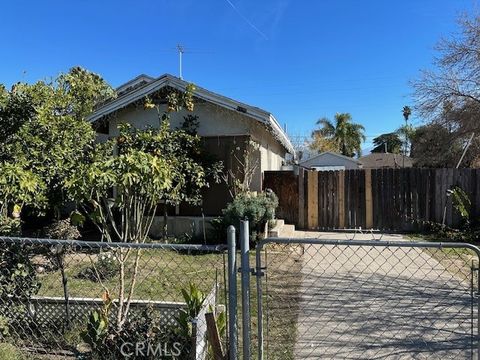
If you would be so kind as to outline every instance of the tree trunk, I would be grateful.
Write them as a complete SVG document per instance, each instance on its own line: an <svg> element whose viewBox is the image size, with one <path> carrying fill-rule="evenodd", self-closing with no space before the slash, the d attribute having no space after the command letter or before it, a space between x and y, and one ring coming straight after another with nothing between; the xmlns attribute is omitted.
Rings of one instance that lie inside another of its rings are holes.
<svg viewBox="0 0 480 360"><path fill-rule="evenodd" d="M164 212L163 221L164 219L163 228L163 240L166 241L167 241L168 233L168 208L166 202L164 205Z"/></svg>
<svg viewBox="0 0 480 360"><path fill-rule="evenodd" d="M70 305L69 301L68 282L64 267L64 261L63 256L65 256L61 253L57 255L57 259L60 269L61 272L63 289L65 302L65 311L66 315L65 324L66 329L70 329L71 320Z"/></svg>

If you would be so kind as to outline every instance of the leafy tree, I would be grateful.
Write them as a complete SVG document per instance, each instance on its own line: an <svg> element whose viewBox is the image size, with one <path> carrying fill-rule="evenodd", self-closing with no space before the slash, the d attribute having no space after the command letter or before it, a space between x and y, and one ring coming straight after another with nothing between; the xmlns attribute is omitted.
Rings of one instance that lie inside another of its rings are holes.
<svg viewBox="0 0 480 360"><path fill-rule="evenodd" d="M327 138L323 135L317 131L312 132L312 140L309 144L309 149L320 153L323 152L336 152L336 153L340 152L339 148L338 143L333 140L334 139Z"/></svg>
<svg viewBox="0 0 480 360"><path fill-rule="evenodd" d="M165 159L160 151L148 149L140 149L134 145L138 137L142 137L146 143L152 142L156 134L151 132L136 132L126 125L121 127L119 137L97 146L92 155L90 162L79 165L76 171L66 183L67 188L81 204L90 218L102 233L103 239L109 242L118 241L126 243L145 243L157 208L162 195L173 188L172 174L174 164ZM118 303L116 325L120 332L127 318L137 278L140 249L130 250L118 247L115 251L116 260L119 264L120 281L118 293ZM132 270L127 273L128 260L134 257Z"/></svg>
<svg viewBox="0 0 480 360"><path fill-rule="evenodd" d="M397 132L392 132L394 133L389 133L383 134L373 139L373 143L375 146L371 153L386 153L384 152L399 154L401 151L402 145L402 141Z"/></svg>
<svg viewBox="0 0 480 360"><path fill-rule="evenodd" d="M46 200L44 195L45 191L45 185L39 176L28 170L26 170L18 163L10 163L0 162L0 236L19 236L21 232L20 212L24 204L33 204L40 209L45 204Z"/></svg>
<svg viewBox="0 0 480 360"><path fill-rule="evenodd" d="M65 180L76 170L77 165L83 161L85 154L93 145L96 133L85 119L93 110L96 104L113 96L114 92L100 77L79 67L74 67L67 73L59 75L54 81L49 83L41 81L31 85L21 83L15 84L9 92L3 86L0 90L0 140L3 145L0 149L0 163L4 166L16 166L26 173L31 173L31 178L37 180L37 195L34 202L13 200L13 203L26 204L37 209L52 209L58 211L67 199L63 189ZM46 201L39 202L39 197Z"/></svg>
<svg viewBox="0 0 480 360"><path fill-rule="evenodd" d="M30 86L20 83L13 86L11 91L7 91L3 85L0 85L0 143L4 146L11 142L11 138L21 127L27 120L33 118L35 115L35 109L33 100L28 91ZM3 154L4 151L0 150Z"/></svg>
<svg viewBox="0 0 480 360"><path fill-rule="evenodd" d="M364 128L362 125L352 122L352 116L348 113L337 113L335 116L335 123L326 118L322 118L317 121L317 125L321 127L312 133L312 137L323 138L326 143L330 146L334 144L342 155L353 157L354 155L361 156L361 147L362 141L365 141Z"/></svg>
<svg viewBox="0 0 480 360"><path fill-rule="evenodd" d="M412 139L411 155L415 160L416 166L423 167L452 167L454 163L455 153L459 150L450 144L451 136L448 130L439 124L431 124L418 127L415 135Z"/></svg>
<svg viewBox="0 0 480 360"><path fill-rule="evenodd" d="M39 176L28 170L23 169L19 163L0 163L0 216L4 217L16 210L15 207L20 208L26 203L31 204L41 204L45 202L43 195L45 189L44 184L39 177Z"/></svg>
<svg viewBox="0 0 480 360"><path fill-rule="evenodd" d="M398 135L401 140L403 147L403 151L402 151L405 156L408 156L410 152L411 145L412 139L414 135L416 130L415 129L412 125L406 124L405 124L396 130L396 134Z"/></svg>
<svg viewBox="0 0 480 360"><path fill-rule="evenodd" d="M158 108L160 127L155 129L138 130L125 123L119 127L119 136L104 143L96 145L90 155L89 160L79 164L77 169L66 183L66 187L100 231L104 240L111 242L115 241L140 244L146 241L159 204L162 200L170 204L184 201L194 203L201 200L201 190L208 186L209 171L202 167L200 145L200 138L196 135L191 135L183 130L170 130L168 111L160 116L159 105L149 98L145 103L145 108ZM116 308L116 332L121 333L128 318L131 301L135 289L141 250L118 248L113 251L119 267L118 304ZM167 95L168 107L169 111L176 111L182 108L191 108L192 87L188 87L186 94Z"/></svg>
<svg viewBox="0 0 480 360"><path fill-rule="evenodd" d="M95 107L115 96L115 92L104 80L101 76L80 67L73 67L68 73L60 74L56 81L53 85L62 111L74 117L78 120L85 120L91 114Z"/></svg>
<svg viewBox="0 0 480 360"><path fill-rule="evenodd" d="M465 144L462 140L457 138L455 134L442 125L437 123L432 123L416 128L415 133L412 138L411 155L415 160L415 166L422 167L455 167L459 160L463 151ZM463 166L474 166L477 157L480 150L480 142L474 141L467 152L464 160L462 163Z"/></svg>

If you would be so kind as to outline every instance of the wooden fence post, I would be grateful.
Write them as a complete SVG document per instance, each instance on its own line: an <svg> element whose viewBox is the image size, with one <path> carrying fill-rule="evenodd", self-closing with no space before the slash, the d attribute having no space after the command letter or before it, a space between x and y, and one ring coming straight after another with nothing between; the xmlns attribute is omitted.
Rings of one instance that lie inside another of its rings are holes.
<svg viewBox="0 0 480 360"><path fill-rule="evenodd" d="M338 174L338 200L339 222L339 228L341 229L345 228L345 171L339 171Z"/></svg>
<svg viewBox="0 0 480 360"><path fill-rule="evenodd" d="M305 215L305 188L304 183L305 171L303 168L299 168L298 183L299 204L298 207L298 224L299 228L304 229L308 226L306 226Z"/></svg>
<svg viewBox="0 0 480 360"><path fill-rule="evenodd" d="M209 341L212 348L214 360L223 360L225 359L220 338L219 333L214 314L212 313L206 313L205 315L207 326L207 336Z"/></svg>
<svg viewBox="0 0 480 360"><path fill-rule="evenodd" d="M373 226L373 213L372 190L371 169L365 169L365 207L366 205L365 213L366 228L370 230Z"/></svg>
<svg viewBox="0 0 480 360"><path fill-rule="evenodd" d="M307 192L308 190L307 197L308 201L307 208L307 226L309 230L314 230L318 229L318 171L308 171L307 174L308 181Z"/></svg>

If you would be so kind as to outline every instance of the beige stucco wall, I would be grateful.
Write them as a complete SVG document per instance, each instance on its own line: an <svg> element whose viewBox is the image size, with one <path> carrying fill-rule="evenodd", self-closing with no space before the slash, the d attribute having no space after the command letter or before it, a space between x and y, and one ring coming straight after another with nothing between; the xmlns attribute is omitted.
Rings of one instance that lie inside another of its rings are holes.
<svg viewBox="0 0 480 360"><path fill-rule="evenodd" d="M171 114L171 127L174 128L180 127L183 121L183 117L188 114L198 115L199 119L198 135L203 136L218 136L251 135L253 140L259 144L259 150L256 155L258 162L258 167L251 185L252 189L260 192L262 184L262 172L268 170L280 170L286 154L284 149L263 124L239 112L226 109L210 103L197 103L193 113L182 111ZM114 136L118 135L118 124L127 122L140 129L148 127L158 127L159 123L158 115L156 109L144 109L142 105L136 108L131 107L118 112L115 117L111 118L109 122L109 135ZM163 112L166 108L159 109Z"/></svg>

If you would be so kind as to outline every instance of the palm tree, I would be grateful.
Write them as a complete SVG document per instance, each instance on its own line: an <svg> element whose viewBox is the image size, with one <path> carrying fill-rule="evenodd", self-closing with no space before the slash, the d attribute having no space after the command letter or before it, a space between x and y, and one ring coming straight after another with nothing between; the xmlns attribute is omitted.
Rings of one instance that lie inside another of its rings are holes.
<svg viewBox="0 0 480 360"><path fill-rule="evenodd" d="M373 143L374 147L371 151L373 153L392 153L397 154L401 153L403 144L398 132L393 132L391 133L382 134L373 139Z"/></svg>
<svg viewBox="0 0 480 360"><path fill-rule="evenodd" d="M356 153L357 157L361 155L361 143L366 140L364 133L365 128L361 125L352 122L352 116L348 113L337 113L335 116L335 124L327 118L321 118L315 123L321 127L319 129L314 131L312 135L315 137L322 137L329 141L334 142L339 152L346 156L353 157Z"/></svg>
<svg viewBox="0 0 480 360"><path fill-rule="evenodd" d="M402 111L403 114L406 124L411 114L411 108L408 106L404 106L402 110Z"/></svg>
<svg viewBox="0 0 480 360"><path fill-rule="evenodd" d="M405 139L404 144L404 156L407 156L407 151L409 139L409 132L411 132L408 125L408 120L411 114L411 108L408 106L404 106L402 110L402 112L405 122L405 126L400 128L399 131L398 129L399 134L403 134ZM405 158L403 158L403 169L405 166Z"/></svg>

